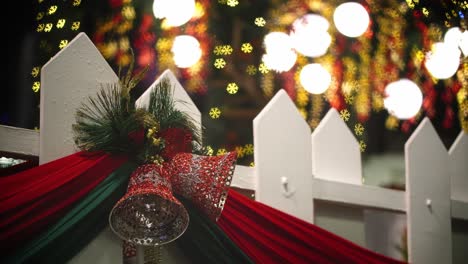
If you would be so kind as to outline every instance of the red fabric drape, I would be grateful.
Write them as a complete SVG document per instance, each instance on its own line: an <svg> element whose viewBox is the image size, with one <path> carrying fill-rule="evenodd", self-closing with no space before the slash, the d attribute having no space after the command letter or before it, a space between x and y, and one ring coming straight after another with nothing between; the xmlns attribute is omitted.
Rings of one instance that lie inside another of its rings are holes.
<svg viewBox="0 0 468 264"><path fill-rule="evenodd" d="M126 161L126 157L119 157L102 154L91 155L79 152L20 173L0 178L0 244L3 249L11 249L31 238L45 226L57 220L75 202L86 195L112 172Z"/></svg>
<svg viewBox="0 0 468 264"><path fill-rule="evenodd" d="M263 204L249 199L234 191L230 190L223 212L217 223L236 244L256 263L364 263L404 263L368 250L316 226Z"/></svg>

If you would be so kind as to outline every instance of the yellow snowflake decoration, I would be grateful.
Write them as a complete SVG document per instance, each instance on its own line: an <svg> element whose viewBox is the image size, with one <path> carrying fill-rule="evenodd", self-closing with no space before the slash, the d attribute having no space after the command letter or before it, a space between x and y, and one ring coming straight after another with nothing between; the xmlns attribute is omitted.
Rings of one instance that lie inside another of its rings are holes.
<svg viewBox="0 0 468 264"><path fill-rule="evenodd" d="M340 111L340 115L341 119L345 120L343 121L348 121L350 117L350 112L346 109L344 109Z"/></svg>
<svg viewBox="0 0 468 264"><path fill-rule="evenodd" d="M241 50L245 53L251 53L253 49L253 46L249 43L243 43L241 47Z"/></svg>
<svg viewBox="0 0 468 264"><path fill-rule="evenodd" d="M32 86L32 90L36 93L39 91L40 87L40 83L41 82L37 81L35 82L34 82Z"/></svg>
<svg viewBox="0 0 468 264"><path fill-rule="evenodd" d="M237 93L239 88L237 84L235 83L229 83L226 88L227 92L230 94L235 94Z"/></svg>
<svg viewBox="0 0 468 264"><path fill-rule="evenodd" d="M50 15L54 14L57 10L58 7L55 5L51 6L50 6L48 10L48 15Z"/></svg>
<svg viewBox="0 0 468 264"><path fill-rule="evenodd" d="M40 70L40 67L37 66L33 68L31 74L35 79L39 74Z"/></svg>
<svg viewBox="0 0 468 264"><path fill-rule="evenodd" d="M36 17L37 22L38 21L41 20L44 16L44 12L39 12Z"/></svg>
<svg viewBox="0 0 468 264"><path fill-rule="evenodd" d="M233 51L233 48L229 45L224 45L222 48L224 56L225 55L231 55Z"/></svg>
<svg viewBox="0 0 468 264"><path fill-rule="evenodd" d="M222 58L217 58L214 63L215 68L220 69L225 67L226 63L226 61Z"/></svg>
<svg viewBox="0 0 468 264"><path fill-rule="evenodd" d="M74 31L78 30L80 27L80 21L74 21L72 24L71 29Z"/></svg>
<svg viewBox="0 0 468 264"><path fill-rule="evenodd" d="M429 15L429 11L425 6L422 10L422 12L427 18Z"/></svg>
<svg viewBox="0 0 468 264"><path fill-rule="evenodd" d="M252 155L254 153L254 149L253 144L246 144L244 148L244 153L247 155Z"/></svg>
<svg viewBox="0 0 468 264"><path fill-rule="evenodd" d="M53 24L52 23L48 23L45 25L44 32L50 32L52 30L53 26Z"/></svg>
<svg viewBox="0 0 468 264"><path fill-rule="evenodd" d="M218 45L213 49L213 53L218 56L225 55L231 55L233 51L233 48L229 45Z"/></svg>
<svg viewBox="0 0 468 264"><path fill-rule="evenodd" d="M359 136L363 135L364 129L363 125L359 123L354 126L354 130L355 134Z"/></svg>
<svg viewBox="0 0 468 264"><path fill-rule="evenodd" d="M223 148L221 148L219 149L218 150L216 155L220 156L218 155L223 155L227 153L227 150Z"/></svg>
<svg viewBox="0 0 468 264"><path fill-rule="evenodd" d="M265 74L269 72L269 68L263 63L262 62L259 66L259 71L263 74Z"/></svg>
<svg viewBox="0 0 468 264"><path fill-rule="evenodd" d="M206 154L206 155L211 156L213 155L214 151L212 147L211 146L207 146L205 150Z"/></svg>
<svg viewBox="0 0 468 264"><path fill-rule="evenodd" d="M223 55L224 55L223 52L223 47L222 45L219 45L215 46L215 47L213 51L214 54L218 56Z"/></svg>
<svg viewBox="0 0 468 264"><path fill-rule="evenodd" d="M65 47L68 43L68 40L61 40L59 44L59 48L61 49Z"/></svg>
<svg viewBox="0 0 468 264"><path fill-rule="evenodd" d="M245 155L244 148L241 146L237 146L235 149L235 150L237 153L237 157L240 158L244 157Z"/></svg>
<svg viewBox="0 0 468 264"><path fill-rule="evenodd" d="M239 3L239 1L237 0L227 0L227 2L226 2L228 6L233 7L237 6Z"/></svg>
<svg viewBox="0 0 468 264"><path fill-rule="evenodd" d="M214 107L210 109L209 114L212 119L218 119L221 115L221 111L218 107Z"/></svg>
<svg viewBox="0 0 468 264"><path fill-rule="evenodd" d="M253 65L248 65L246 69L247 74L251 76L255 75L257 72L257 68Z"/></svg>
<svg viewBox="0 0 468 264"><path fill-rule="evenodd" d="M56 27L59 28L59 29L64 27L66 20L64 19L59 19L57 22Z"/></svg>
<svg viewBox="0 0 468 264"><path fill-rule="evenodd" d="M360 140L359 143L359 147L361 152L365 152L367 146L365 142L362 140Z"/></svg>
<svg viewBox="0 0 468 264"><path fill-rule="evenodd" d="M73 2L73 6L79 6L81 4L81 0L74 0Z"/></svg>
<svg viewBox="0 0 468 264"><path fill-rule="evenodd" d="M36 30L37 32L41 32L44 31L45 27L45 24L38 24L38 26Z"/></svg>
<svg viewBox="0 0 468 264"><path fill-rule="evenodd" d="M257 25L259 27L264 27L266 23L265 19L262 17L257 17L254 22L256 26Z"/></svg>
<svg viewBox="0 0 468 264"><path fill-rule="evenodd" d="M348 105L353 103L354 99L355 98L351 95L345 95L344 98L345 101Z"/></svg>
<svg viewBox="0 0 468 264"><path fill-rule="evenodd" d="M254 162L252 162L248 165L251 167L254 167L255 166Z"/></svg>

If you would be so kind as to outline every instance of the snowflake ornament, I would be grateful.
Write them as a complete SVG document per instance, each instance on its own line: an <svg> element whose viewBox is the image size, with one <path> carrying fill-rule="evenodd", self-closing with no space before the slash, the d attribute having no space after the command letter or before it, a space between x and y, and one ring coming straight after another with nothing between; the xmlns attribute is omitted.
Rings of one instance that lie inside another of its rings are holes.
<svg viewBox="0 0 468 264"><path fill-rule="evenodd" d="M241 50L245 53L251 53L253 49L253 46L249 43L243 43L241 47Z"/></svg>
<svg viewBox="0 0 468 264"><path fill-rule="evenodd" d="M256 18L255 19L255 23L254 21L255 25L257 25L259 27L264 27L266 23L265 19L262 17L258 17Z"/></svg>
<svg viewBox="0 0 468 264"><path fill-rule="evenodd" d="M225 67L226 63L226 61L222 58L217 58L214 63L215 68L220 69Z"/></svg>
<svg viewBox="0 0 468 264"><path fill-rule="evenodd" d="M362 124L359 123L354 126L354 131L356 135L361 136L363 134L364 130L364 128Z"/></svg>
<svg viewBox="0 0 468 264"><path fill-rule="evenodd" d="M209 114L212 119L216 119L220 117L221 115L221 111L218 107L214 107L210 109Z"/></svg>
<svg viewBox="0 0 468 264"><path fill-rule="evenodd" d="M227 92L230 94L235 94L237 93L239 88L237 84L235 83L229 83L226 88Z"/></svg>
<svg viewBox="0 0 468 264"><path fill-rule="evenodd" d="M344 109L340 111L340 116L344 121L348 121L350 117L350 112L346 109Z"/></svg>

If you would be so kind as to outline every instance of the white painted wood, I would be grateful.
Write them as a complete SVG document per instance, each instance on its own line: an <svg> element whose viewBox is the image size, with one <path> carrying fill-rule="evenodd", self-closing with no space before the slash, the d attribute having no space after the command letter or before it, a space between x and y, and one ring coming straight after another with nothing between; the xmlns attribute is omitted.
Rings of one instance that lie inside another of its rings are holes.
<svg viewBox="0 0 468 264"><path fill-rule="evenodd" d="M452 200L451 203L451 214L452 218L454 218L468 220L468 203L463 201Z"/></svg>
<svg viewBox="0 0 468 264"><path fill-rule="evenodd" d="M256 184L254 172L254 168L252 167L244 166L240 165L236 165L236 166L233 177L231 182L231 186L234 187L242 188L243 189L256 190L256 188L255 184Z"/></svg>
<svg viewBox="0 0 468 264"><path fill-rule="evenodd" d="M404 245L402 240L406 231L406 216L404 213L400 213L382 210L376 210L366 209L364 212L364 220L366 243L367 248L375 252L400 260L404 261L402 253L396 246L403 247Z"/></svg>
<svg viewBox="0 0 468 264"><path fill-rule="evenodd" d="M255 173L257 180L256 200L309 222L313 222L313 213L311 164L310 129L285 91L281 89L256 117L253 121ZM287 182L287 191L284 187L283 181Z"/></svg>
<svg viewBox="0 0 468 264"><path fill-rule="evenodd" d="M451 213L449 168L448 154L428 118L426 116L405 144L406 190L407 203L409 262L417 264L422 263L426 264L437 263L452 263Z"/></svg>
<svg viewBox="0 0 468 264"><path fill-rule="evenodd" d="M181 111L185 112L191 116L195 120L199 126L201 132L201 114L197 107L192 100L188 94L172 72L169 69L164 71L148 89L140 96L136 102L136 106L140 108L147 108L149 103L151 93L158 83L160 83L164 78L168 78L174 89L173 91L174 99L177 100L176 105L177 109Z"/></svg>
<svg viewBox="0 0 468 264"><path fill-rule="evenodd" d="M64 48L52 58L42 67L41 74L40 124L40 164L74 153L76 149L73 139L72 130L72 125L75 121L75 111L88 96L94 96L102 84L118 82L118 78L112 69L85 33L80 33Z"/></svg>
<svg viewBox="0 0 468 264"><path fill-rule="evenodd" d="M363 211L365 211L361 208L327 201L318 200L314 200L314 224L324 229L365 248L365 231Z"/></svg>
<svg viewBox="0 0 468 264"><path fill-rule="evenodd" d="M359 145L354 136L347 126L340 117L337 111L333 108L331 108L314 131L312 134L312 172L315 178L327 179L328 180L362 185L362 174L361 157Z"/></svg>
<svg viewBox="0 0 468 264"><path fill-rule="evenodd" d="M378 208L382 209L399 211L403 212L406 211L405 196L405 192L401 191L372 186L363 185L361 186L353 184L345 183L314 178L313 181L314 191L313 195L314 199L322 200L362 207Z"/></svg>
<svg viewBox="0 0 468 264"><path fill-rule="evenodd" d="M3 151L15 153L35 156L39 156L39 131L15 127L0 125L0 151Z"/></svg>
<svg viewBox="0 0 468 264"><path fill-rule="evenodd" d="M461 131L449 150L449 162L451 186L451 198L454 200L463 201L468 203L468 134L463 131Z"/></svg>

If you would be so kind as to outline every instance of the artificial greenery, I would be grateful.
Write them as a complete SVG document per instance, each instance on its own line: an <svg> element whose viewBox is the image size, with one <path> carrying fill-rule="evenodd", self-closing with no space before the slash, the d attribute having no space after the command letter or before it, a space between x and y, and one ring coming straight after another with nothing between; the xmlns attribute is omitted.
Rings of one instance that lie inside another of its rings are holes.
<svg viewBox="0 0 468 264"><path fill-rule="evenodd" d="M151 93L148 108L136 108L134 99L131 94L131 90L143 79L146 69L132 76L133 68L133 61L126 74L121 78L119 70L119 82L103 86L95 97L89 97L87 101L80 106L76 113L76 122L73 126L75 144L82 150L90 152L97 151L119 154L126 154L140 163L154 162L159 163L163 161L160 155L165 146L164 139L158 136L160 131L170 128L178 128L191 133L195 150L199 149L201 145L200 129L192 118L186 113L175 108L177 103L184 103L173 98L173 87L168 79L164 79L156 85Z"/></svg>

